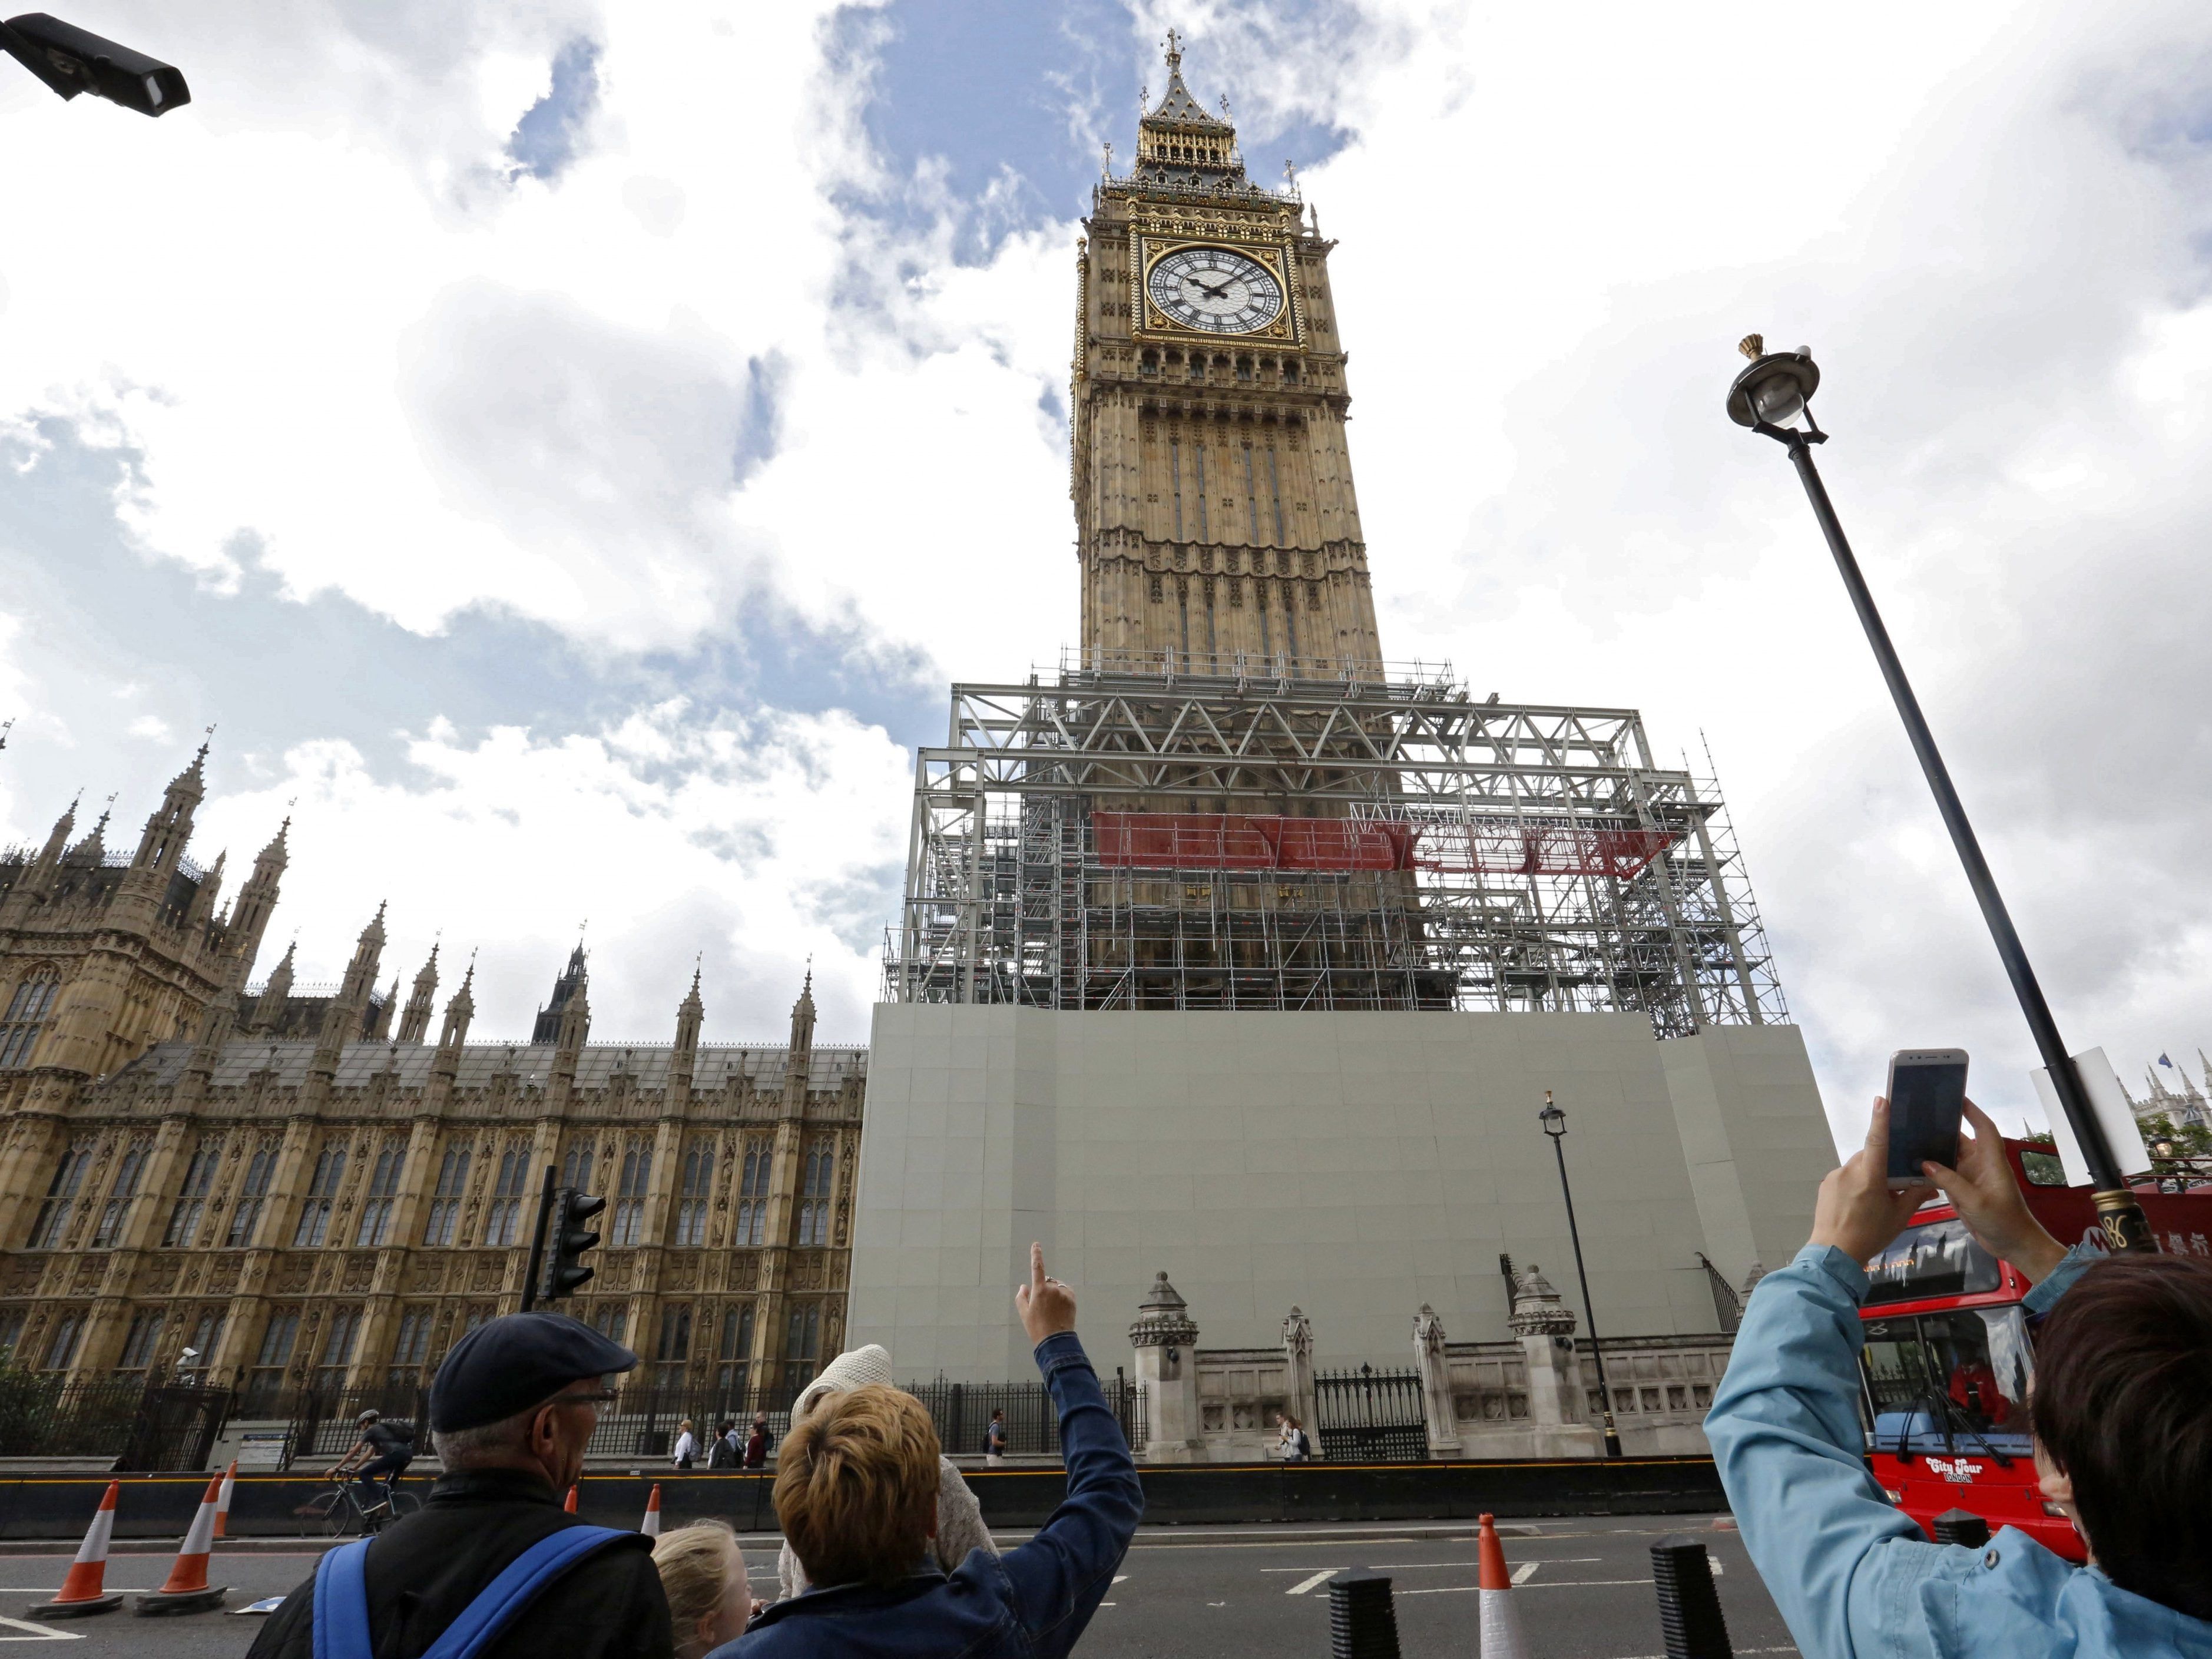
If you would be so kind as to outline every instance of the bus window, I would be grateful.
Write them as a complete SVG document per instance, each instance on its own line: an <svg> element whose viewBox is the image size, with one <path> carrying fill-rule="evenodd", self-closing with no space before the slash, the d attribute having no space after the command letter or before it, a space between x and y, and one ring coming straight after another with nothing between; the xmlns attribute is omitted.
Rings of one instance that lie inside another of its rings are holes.
<svg viewBox="0 0 2212 1659"><path fill-rule="evenodd" d="M2029 1184L2040 1188L2064 1187L2069 1184L2062 1160L2056 1153L2023 1148L2021 1156L2022 1167Z"/></svg>
<svg viewBox="0 0 2212 1659"><path fill-rule="evenodd" d="M2030 1450L2024 1408L2033 1365L2024 1321L2017 1306L1867 1321L1862 1364L1873 1450L1952 1453L1978 1450L2023 1456Z"/></svg>
<svg viewBox="0 0 2212 1659"><path fill-rule="evenodd" d="M1908 1317L1866 1322L1862 1365L1878 1434L1885 1428L1893 1441L1904 1425L1904 1415L1923 1405L1932 1386L1927 1352L1920 1340L1917 1321Z"/></svg>
<svg viewBox="0 0 2212 1659"><path fill-rule="evenodd" d="M1997 1291L2002 1282L1998 1261L1973 1241L1964 1223L1956 1219L1930 1223L1906 1230L1867 1267L1871 1284L1866 1300L1868 1305Z"/></svg>
<svg viewBox="0 0 2212 1659"><path fill-rule="evenodd" d="M1978 1431L2003 1449L2025 1451L2026 1404L2031 1363L2025 1325L2017 1306L1922 1316L1919 1322L1923 1337L1961 1428Z"/></svg>

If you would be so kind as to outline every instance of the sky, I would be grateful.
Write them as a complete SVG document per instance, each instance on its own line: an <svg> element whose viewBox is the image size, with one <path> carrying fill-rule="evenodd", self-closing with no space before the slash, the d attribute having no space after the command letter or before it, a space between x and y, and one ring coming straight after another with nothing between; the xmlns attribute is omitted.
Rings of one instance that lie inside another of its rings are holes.
<svg viewBox="0 0 2212 1659"><path fill-rule="evenodd" d="M1788 995L1839 1136L1855 1137L1894 1048L1965 1046L1984 1104L2033 1115L2032 1047L1785 457L1722 415L1741 334L1817 351L1825 472L2071 1046L2102 1045L2127 1077L2212 1045L2212 887L2200 849L2212 779L2208 394L2212 392L2212 14L2189 3L1495 8L1384 0L599 5L589 3L81 0L70 20L181 65L195 101L156 121L46 90L0 62L13 234L0 240L0 841L39 840L77 790L131 835L212 724L199 854L247 857L290 812L292 863L263 966L296 936L301 979L335 979L375 904L390 899L386 978L475 950L479 1035L520 1035L580 933L592 950L595 1039L664 1042L696 963L713 1042L776 1041L811 963L825 1041L864 1042L906 848L913 748L942 732L946 684L1053 664L1077 624L1066 429L1075 246L1105 141L1125 158L1170 23L1200 99L1228 99L1256 177L1292 161L1326 234L1353 398L1352 451L1387 654L1450 662L1479 696L1641 708L1658 751L1716 763Z"/></svg>

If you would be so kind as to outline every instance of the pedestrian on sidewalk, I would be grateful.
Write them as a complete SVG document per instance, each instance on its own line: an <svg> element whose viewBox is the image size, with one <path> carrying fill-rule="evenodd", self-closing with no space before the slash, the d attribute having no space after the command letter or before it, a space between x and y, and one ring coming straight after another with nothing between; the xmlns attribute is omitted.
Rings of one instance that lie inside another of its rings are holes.
<svg viewBox="0 0 2212 1659"><path fill-rule="evenodd" d="M2166 1255L2109 1258L2057 1243L2025 1206L1995 1124L1970 1102L1956 1170L1926 1163L1927 1185L1892 1192L1886 1181L1889 1103L1877 1099L1866 1145L1820 1185L1811 1240L1786 1269L1764 1276L1751 1297L1705 1428L1747 1547L1807 1659L2212 1659L2212 1262ZM2077 1568L2012 1527L1979 1549L1926 1543L1915 1522L1889 1503L1865 1467L1858 1363L1867 1261L1883 1250L1937 1188L1952 1201L1977 1242L2035 1285L2024 1305L2040 1323L2030 1412L2042 1500L2075 1522L2092 1563Z"/></svg>
<svg viewBox="0 0 2212 1659"><path fill-rule="evenodd" d="M986 1433L984 1447L987 1467L1001 1467L1005 1465L1007 1437L1003 1409L994 1409Z"/></svg>
<svg viewBox="0 0 2212 1659"><path fill-rule="evenodd" d="M769 1445L769 1432L766 1411L757 1411L748 1432L744 1455L744 1468L756 1469L764 1467Z"/></svg>
<svg viewBox="0 0 2212 1659"><path fill-rule="evenodd" d="M692 1467L698 1449L693 1422L689 1419L679 1421L678 1436L672 1454L672 1462L678 1470L687 1470Z"/></svg>

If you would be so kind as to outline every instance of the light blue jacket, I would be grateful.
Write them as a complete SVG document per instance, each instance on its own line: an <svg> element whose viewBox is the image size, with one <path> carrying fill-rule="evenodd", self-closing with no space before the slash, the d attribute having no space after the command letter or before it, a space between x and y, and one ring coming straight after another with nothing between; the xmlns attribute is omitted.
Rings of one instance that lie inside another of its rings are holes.
<svg viewBox="0 0 2212 1659"><path fill-rule="evenodd" d="M2075 1567L2014 1528L1999 1531L1984 1551L1928 1543L1914 1522L1888 1504L1864 1464L1857 1360L1863 1338L1857 1309L1869 1282L1860 1267L1835 1249L1808 1245L1787 1268L1764 1277L1751 1298L1705 1428L1747 1548L1807 1659L2212 1659L2212 1626L2120 1588L2094 1567ZM2077 1249L2027 1300L2031 1315L2047 1310L2092 1259Z"/></svg>

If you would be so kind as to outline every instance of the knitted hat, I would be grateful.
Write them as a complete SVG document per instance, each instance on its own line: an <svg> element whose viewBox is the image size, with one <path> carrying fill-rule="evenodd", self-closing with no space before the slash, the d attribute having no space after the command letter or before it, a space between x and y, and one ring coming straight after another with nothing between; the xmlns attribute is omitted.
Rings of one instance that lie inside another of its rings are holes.
<svg viewBox="0 0 2212 1659"><path fill-rule="evenodd" d="M830 1395L873 1384L890 1385L893 1378L888 1352L879 1345L872 1344L842 1352L832 1359L803 1392L793 1409L794 1418L805 1416Z"/></svg>

